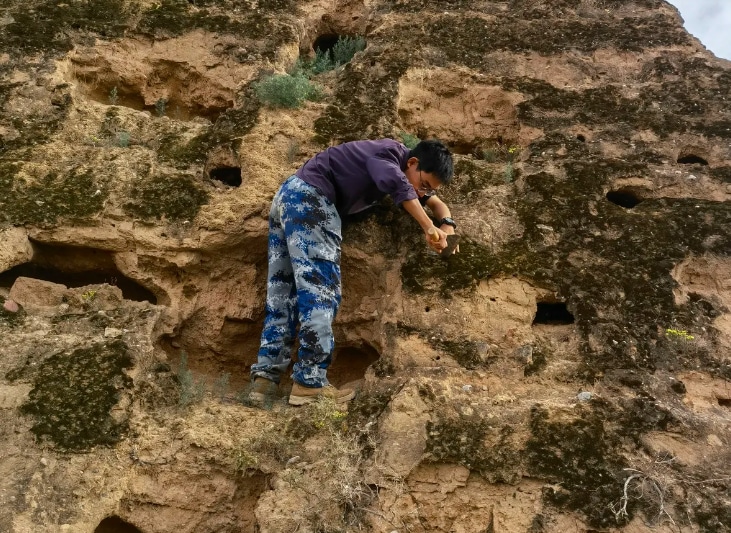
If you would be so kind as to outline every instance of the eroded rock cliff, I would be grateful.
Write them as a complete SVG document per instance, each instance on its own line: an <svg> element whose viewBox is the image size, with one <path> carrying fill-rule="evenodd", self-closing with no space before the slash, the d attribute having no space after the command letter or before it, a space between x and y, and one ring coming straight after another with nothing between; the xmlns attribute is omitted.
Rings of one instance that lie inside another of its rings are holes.
<svg viewBox="0 0 731 533"><path fill-rule="evenodd" d="M731 69L686 33L677 10L661 0L355 1L241 0L5 0L0 8L0 256L0 531L90 533L392 531L409 532L730 531L731 510ZM379 136L441 138L456 154L456 180L441 192L459 223L461 252L445 261L428 253L411 218L387 202L346 226L343 256L344 303L336 322L335 385L355 382L361 391L347 414L325 403L302 409L288 408L278 396L263 410L242 403L261 331L269 202L281 181L327 144ZM342 66L311 76L322 97L297 108L274 108L257 98L256 84L272 74L290 72L340 36L364 38L365 48Z"/></svg>

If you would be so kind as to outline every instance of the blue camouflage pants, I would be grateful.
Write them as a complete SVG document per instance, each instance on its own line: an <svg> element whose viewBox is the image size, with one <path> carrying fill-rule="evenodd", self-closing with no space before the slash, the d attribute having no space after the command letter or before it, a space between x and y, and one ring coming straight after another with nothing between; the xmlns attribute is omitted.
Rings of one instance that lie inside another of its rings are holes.
<svg viewBox="0 0 731 533"><path fill-rule="evenodd" d="M251 366L252 377L262 377L278 383L290 364L292 349L299 321L299 342L298 359L293 368L292 380L307 387L322 387L328 384L326 371L331 361L334 344L332 327L341 299L340 257L341 233L341 221L334 205L315 188L295 176L290 176L283 184L273 199L269 218L268 273L265 317L257 363Z"/></svg>

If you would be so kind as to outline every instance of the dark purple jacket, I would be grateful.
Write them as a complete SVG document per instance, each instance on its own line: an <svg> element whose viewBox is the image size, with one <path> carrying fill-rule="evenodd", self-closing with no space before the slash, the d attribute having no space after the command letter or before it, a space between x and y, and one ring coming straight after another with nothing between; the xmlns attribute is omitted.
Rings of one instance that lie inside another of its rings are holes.
<svg viewBox="0 0 731 533"><path fill-rule="evenodd" d="M404 173L408 159L409 149L398 141L387 139L349 142L329 148L317 154L296 171L296 175L304 181L314 186L335 205L340 215L347 215L359 212L380 201L387 193L397 205L404 201L419 198L413 186L409 183Z"/></svg>

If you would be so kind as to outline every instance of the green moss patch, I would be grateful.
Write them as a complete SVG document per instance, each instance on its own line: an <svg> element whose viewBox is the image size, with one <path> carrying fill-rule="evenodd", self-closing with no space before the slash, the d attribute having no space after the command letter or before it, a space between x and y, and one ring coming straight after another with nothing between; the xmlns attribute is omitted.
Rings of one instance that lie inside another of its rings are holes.
<svg viewBox="0 0 731 533"><path fill-rule="evenodd" d="M316 140L324 145L329 145L332 141L345 142L367 138L375 138L390 135L397 118L396 105L399 78L404 75L409 64L408 56L395 52L371 55L366 51L361 61L348 63L339 75L333 103L326 108L322 116L315 121ZM368 68L367 64L378 61L383 68L379 69Z"/></svg>
<svg viewBox="0 0 731 533"><path fill-rule="evenodd" d="M489 19L466 14L461 16L447 15L435 15L421 28L412 24L394 26L384 36L384 40L401 42L411 40L415 48L427 42L437 46L449 61L487 72L491 71L487 51L536 52L545 55L556 55L570 50L589 52L610 46L619 50L639 52L654 47L665 47L691 44L689 35L670 16L659 13L647 17L607 18L589 20L572 16L556 17L554 4L544 4L551 11L545 12L539 8L525 12L514 12Z"/></svg>
<svg viewBox="0 0 731 533"><path fill-rule="evenodd" d="M277 12L290 6L285 0L274 0L275 9L269 10L260 5L258 9L241 10L239 5L226 6L224 2L215 3L211 1L203 2L200 7L196 7L186 0L163 0L142 12L137 31L159 38L175 37L196 29L200 29L217 34L230 34L251 39L262 41L257 53L271 59L279 45L296 39L296 34L292 26L283 21L281 16L277 16ZM236 16L229 15L236 12Z"/></svg>
<svg viewBox="0 0 731 533"><path fill-rule="evenodd" d="M110 39L122 36L137 8L137 3L123 0L75 0L71 2L63 2L59 0L30 0L10 9L8 14L12 16L13 22L4 27L0 35L0 48L9 51L15 50L27 53L43 53L66 52L73 47L72 32L94 33L105 39Z"/></svg>
<svg viewBox="0 0 731 533"><path fill-rule="evenodd" d="M216 147L227 146L232 149L236 148L235 144L238 139L248 133L256 124L258 120L260 105L258 100L253 94L253 90L247 88L243 93L241 106L234 109L229 109L219 116L214 125L198 135L186 141L182 141L178 135L171 134L163 137L157 153L158 157L161 161L167 162L180 169L187 169L194 165L201 165L205 163L209 151Z"/></svg>
<svg viewBox="0 0 731 533"><path fill-rule="evenodd" d="M130 201L124 205L125 211L134 216L145 219L167 219L171 221L193 220L197 214L201 206L208 202L208 193L204 190L188 176L155 176L140 180L133 184L130 194Z"/></svg>
<svg viewBox="0 0 731 533"><path fill-rule="evenodd" d="M512 425L506 424L501 427L494 427L494 424L478 415L469 416L441 413L434 417L427 425L427 442L426 449L429 461L437 463L456 463L478 473L492 483L504 482L513 483L520 475L521 455L519 445L512 441L516 430Z"/></svg>
<svg viewBox="0 0 731 533"><path fill-rule="evenodd" d="M435 290L448 299L454 291L471 287L478 281L506 270L499 256L492 253L488 247L469 239L462 239L460 243L460 252L445 260L435 255L423 246L413 245L413 251L402 266L401 275L404 286L409 292L418 293Z"/></svg>
<svg viewBox="0 0 731 533"><path fill-rule="evenodd" d="M616 519L610 508L610 504L618 502L621 497L623 469L628 466L620 454L617 441L605 427L601 418L591 407L581 404L568 412L550 413L540 406L535 406L531 412L530 429L531 433L526 445L525 455L530 475L558 484L561 488L548 488L544 493L544 498L556 506L582 512L592 527L606 528L616 525ZM627 509L630 520L634 514L636 505L629 504Z"/></svg>
<svg viewBox="0 0 731 533"><path fill-rule="evenodd" d="M50 172L33 181L27 181L19 175L22 166L18 163L0 163L0 222L13 225L36 224L45 225L54 223L61 219L83 220L92 216L100 211L107 196L107 185L86 170L74 169L65 174Z"/></svg>
<svg viewBox="0 0 731 533"><path fill-rule="evenodd" d="M502 185L504 181L503 177L488 164L484 162L471 160L467 158L459 158L455 163L454 169L455 173L455 180L450 184L450 188L456 188L461 196L466 196L473 192L484 189L489 186ZM440 189L440 199L444 195Z"/></svg>
<svg viewBox="0 0 731 533"><path fill-rule="evenodd" d="M501 83L504 89L519 91L530 97L517 106L519 118L525 123L547 130L564 129L577 123L590 124L626 137L636 130L651 129L663 138L672 133L681 133L691 131L709 136L727 138L731 137L731 121L722 118L716 121L707 121L707 115L722 117L728 113L723 98L729 98L729 89L723 86L720 76L713 74L711 83L698 79L663 79L655 84L649 84L634 98L625 97L620 86L610 85L579 91L559 89L545 82L527 78L502 79Z"/></svg>
<svg viewBox="0 0 731 533"><path fill-rule="evenodd" d="M15 137L6 139L0 136L0 150L5 152L2 159L7 160L18 160L23 159L22 151L29 152L38 145L47 143L58 131L64 123L69 111L69 105L54 106L49 103L44 110L24 115L12 116L10 122L17 133ZM16 151L19 155L10 159L9 154Z"/></svg>
<svg viewBox="0 0 731 533"><path fill-rule="evenodd" d="M712 169L710 173L713 178L717 179L726 184L731 184L731 166L723 166L725 167L720 167Z"/></svg>
<svg viewBox="0 0 731 533"><path fill-rule="evenodd" d="M33 377L33 388L26 403L21 408L22 413L33 416L32 432L40 439L46 439L63 449L73 451L85 451L97 445L110 445L119 441L127 430L127 422L116 422L109 414L119 400L120 392L132 386L132 380L123 371L133 366L125 344L121 340L107 344L99 344L86 348L77 349L70 353L61 353L50 356L37 367Z"/></svg>

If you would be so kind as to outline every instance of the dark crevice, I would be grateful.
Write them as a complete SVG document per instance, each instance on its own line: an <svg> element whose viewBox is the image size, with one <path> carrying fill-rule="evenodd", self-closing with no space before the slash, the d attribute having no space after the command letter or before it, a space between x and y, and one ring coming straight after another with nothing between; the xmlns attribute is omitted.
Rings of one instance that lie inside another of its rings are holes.
<svg viewBox="0 0 731 533"><path fill-rule="evenodd" d="M377 350L367 345L362 345L358 346L344 346L335 349L333 356L333 362L328 369L328 379L336 386L340 386L358 380L363 379L368 368L379 360L380 356Z"/></svg>
<svg viewBox="0 0 731 533"><path fill-rule="evenodd" d="M476 157L482 157L483 151L480 145L475 143L463 142L453 142L449 144L449 148L452 153L460 155L470 155ZM424 131L424 134L420 135L421 138L425 138L429 136Z"/></svg>
<svg viewBox="0 0 731 533"><path fill-rule="evenodd" d="M312 47L315 52L319 50L323 52L327 52L332 59L333 49L340 38L340 35L336 34L325 34L316 38L314 42Z"/></svg>
<svg viewBox="0 0 731 533"><path fill-rule="evenodd" d="M156 305L158 299L151 291L121 273L114 263L112 252L89 248L33 243L34 252L31 261L14 267L0 274L0 287L10 288L18 277L27 277L60 284L70 288L99 284L113 285L121 289L124 298L136 301L147 301Z"/></svg>
<svg viewBox="0 0 731 533"><path fill-rule="evenodd" d="M220 167L211 170L209 174L210 178L221 182L232 187L239 187L242 183L242 175L240 167Z"/></svg>
<svg viewBox="0 0 731 533"><path fill-rule="evenodd" d="M699 156L692 154L684 155L678 158L677 163L682 164L698 164L707 166L708 164L707 160Z"/></svg>
<svg viewBox="0 0 731 533"><path fill-rule="evenodd" d="M94 533L142 533L141 530L129 523L116 516L113 516L103 519L94 531Z"/></svg>
<svg viewBox="0 0 731 533"><path fill-rule="evenodd" d="M719 406L731 408L731 398L719 398L717 399Z"/></svg>
<svg viewBox="0 0 731 533"><path fill-rule="evenodd" d="M620 189L609 191L606 196L607 200L615 204L624 208L631 209L635 207L644 200L634 190L627 188L620 188Z"/></svg>
<svg viewBox="0 0 731 533"><path fill-rule="evenodd" d="M533 325L564 325L573 324L575 321L573 314L569 311L565 303L561 302L537 302L537 310L533 321Z"/></svg>

